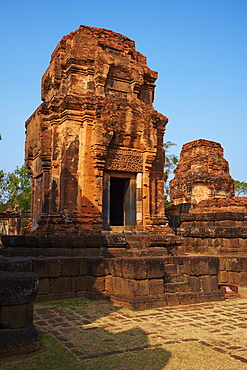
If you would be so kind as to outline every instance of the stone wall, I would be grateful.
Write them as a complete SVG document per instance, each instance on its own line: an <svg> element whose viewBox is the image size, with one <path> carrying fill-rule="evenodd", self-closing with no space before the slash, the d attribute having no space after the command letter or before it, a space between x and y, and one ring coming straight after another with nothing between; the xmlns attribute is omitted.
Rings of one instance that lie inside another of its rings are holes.
<svg viewBox="0 0 247 370"><path fill-rule="evenodd" d="M193 258L183 257L170 257L164 258L154 257L156 258L126 259L113 259L109 260L108 270L109 274L106 277L106 289L110 292L111 300L115 303L131 309L142 309L153 308L161 306L172 306L219 300L224 299L218 290L218 259L211 257L197 257Z"/></svg>
<svg viewBox="0 0 247 370"><path fill-rule="evenodd" d="M243 257L236 256L232 257L220 257L220 265L219 282L225 284L234 284L241 287L247 287L247 257Z"/></svg>
<svg viewBox="0 0 247 370"><path fill-rule="evenodd" d="M149 256L162 255L177 255L179 247L183 239L174 235L159 235L145 233L141 234L127 233L122 233L117 234L74 236L46 235L20 235L14 236L6 235L2 235L1 239L4 246L0 250L0 254L7 257L14 257L18 256L27 257L48 257L61 256L72 257L81 256L85 257L89 256L118 257L127 255L130 257L144 255Z"/></svg>
<svg viewBox="0 0 247 370"><path fill-rule="evenodd" d="M136 310L147 309L162 306L169 306L202 302L223 299L223 295L218 289L219 258L199 256L197 257L153 257L125 258L81 257L17 258L0 258L0 270L11 271L22 271L35 272L40 278L37 300L53 300L80 297L108 300L123 307Z"/></svg>
<svg viewBox="0 0 247 370"><path fill-rule="evenodd" d="M178 235L182 236L184 241L181 249L185 253L192 253L218 255L218 254L233 255L247 255L247 198L243 197L234 197L230 199L214 199L201 201L196 205L187 205L187 207L180 205L170 207L167 211L168 218L172 226Z"/></svg>

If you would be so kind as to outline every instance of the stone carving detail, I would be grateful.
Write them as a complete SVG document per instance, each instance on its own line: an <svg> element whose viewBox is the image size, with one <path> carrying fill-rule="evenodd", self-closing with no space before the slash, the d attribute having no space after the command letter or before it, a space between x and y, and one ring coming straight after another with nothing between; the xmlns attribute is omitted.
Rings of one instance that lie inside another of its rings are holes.
<svg viewBox="0 0 247 370"><path fill-rule="evenodd" d="M143 171L142 160L142 156L140 153L130 152L132 151L118 150L109 150L105 165L105 169L115 171L121 171L134 172L138 173Z"/></svg>

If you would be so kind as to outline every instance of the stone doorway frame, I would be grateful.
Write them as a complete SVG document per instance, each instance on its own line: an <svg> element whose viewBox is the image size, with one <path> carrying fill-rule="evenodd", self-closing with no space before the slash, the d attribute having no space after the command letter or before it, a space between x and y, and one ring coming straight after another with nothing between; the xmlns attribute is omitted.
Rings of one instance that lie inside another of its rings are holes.
<svg viewBox="0 0 247 370"><path fill-rule="evenodd" d="M120 171L104 171L103 188L103 226L104 230L122 231L123 230L135 229L137 225L142 224L142 208L140 204L141 199L139 199L140 195L140 191L142 184L142 173L135 173ZM111 208L110 199L110 188L111 178L115 178L130 179L125 193L124 199L124 224L120 226L112 226L110 220L110 212Z"/></svg>

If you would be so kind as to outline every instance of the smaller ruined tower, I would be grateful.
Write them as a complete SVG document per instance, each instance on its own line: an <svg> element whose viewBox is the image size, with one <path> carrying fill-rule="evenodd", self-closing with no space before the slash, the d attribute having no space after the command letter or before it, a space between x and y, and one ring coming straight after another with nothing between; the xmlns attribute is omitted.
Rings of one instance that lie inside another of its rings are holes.
<svg viewBox="0 0 247 370"><path fill-rule="evenodd" d="M219 198L231 198L234 194L234 181L230 175L228 162L224 159L223 154L224 154L222 146L216 142L200 139L184 144L180 155L180 159L175 172L175 177L170 183L170 193L171 203L175 205L186 203L196 204L203 200Z"/></svg>
<svg viewBox="0 0 247 370"><path fill-rule="evenodd" d="M217 254L238 255L242 255L246 254L247 248L247 229L246 225L247 213L247 197L234 197L234 181L230 176L228 163L223 156L223 149L219 143L205 140L198 140L187 143L183 146L179 163L175 172L175 178L170 182L171 188L171 206L165 210L170 224L177 234L183 237L183 244L181 248L185 253L217 255Z"/></svg>

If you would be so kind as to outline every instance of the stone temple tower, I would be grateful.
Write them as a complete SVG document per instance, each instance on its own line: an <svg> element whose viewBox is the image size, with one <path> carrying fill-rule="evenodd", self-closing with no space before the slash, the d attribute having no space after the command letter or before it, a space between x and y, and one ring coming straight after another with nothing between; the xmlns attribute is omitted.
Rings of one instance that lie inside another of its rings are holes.
<svg viewBox="0 0 247 370"><path fill-rule="evenodd" d="M33 178L32 205L32 232L38 234L83 235L103 234L109 232L159 233L164 236L173 235L165 217L163 196L164 188L163 178L164 164L163 136L168 119L153 109L154 90L157 73L148 68L145 57L135 50L135 43L123 35L103 29L81 26L78 30L62 38L51 56L51 62L42 79L42 98L43 102L26 122L26 162Z"/></svg>
<svg viewBox="0 0 247 370"><path fill-rule="evenodd" d="M217 257L203 256L196 258L181 255L182 237L176 235L169 226L164 211L164 156L163 137L168 119L153 109L154 90L157 73L148 68L145 57L135 50L135 43L126 37L108 30L81 26L78 30L62 38L52 55L50 64L42 79L42 103L26 122L26 162L32 177L32 224L25 235L11 237L6 234L1 252L8 256L33 256L22 264L40 274L41 282L39 292L41 299L84 297L96 299L106 299L122 307L135 310L223 299L223 294L218 288L219 261Z"/></svg>

